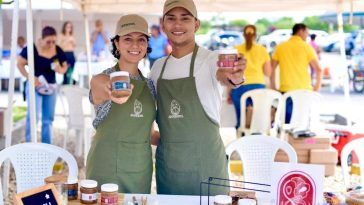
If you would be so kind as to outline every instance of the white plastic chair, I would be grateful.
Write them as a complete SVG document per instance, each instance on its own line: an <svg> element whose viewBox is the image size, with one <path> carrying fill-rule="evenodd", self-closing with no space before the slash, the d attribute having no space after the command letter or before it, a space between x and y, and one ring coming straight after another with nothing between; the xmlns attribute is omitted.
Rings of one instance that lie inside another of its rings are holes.
<svg viewBox="0 0 364 205"><path fill-rule="evenodd" d="M280 149L287 153L290 163L297 163L297 156L296 152L292 146L286 142L277 138L272 137L263 135L250 135L237 139L229 144L226 148L226 154L230 157L233 152L236 151L240 157L243 167L243 171L244 181L258 183L267 184L271 184L271 171L277 151ZM248 188L254 188L259 189L262 187L246 184L245 187ZM230 165L229 168L229 175L230 173Z"/></svg>
<svg viewBox="0 0 364 205"><path fill-rule="evenodd" d="M282 94L274 90L268 89L256 89L247 92L242 95L241 100L241 105L240 126L238 129L238 134L244 133L245 135L256 134L264 134L268 135L273 134L271 128L271 110L275 100L279 102ZM252 120L251 118L250 128L245 128L246 122L246 100L251 97L253 103Z"/></svg>
<svg viewBox="0 0 364 205"><path fill-rule="evenodd" d="M297 91L292 91L285 93L282 97L282 99L279 104L275 121L277 125L281 128L281 139L283 139L285 135L285 131L291 129L300 129L304 130L308 129L314 131L318 130L320 127L320 104L323 97L317 92L312 91L308 90L295 90ZM291 120L289 124L285 124L286 102L288 98L291 98L293 103L292 113Z"/></svg>
<svg viewBox="0 0 364 205"><path fill-rule="evenodd" d="M68 179L78 179L78 168L76 160L68 151L60 147L54 145L42 143L23 143L8 147L1 151L0 152L0 166L6 160L10 160L15 172L16 180L17 188L16 186L17 193L25 191L32 188L38 187L44 184L44 178L52 175L53 167L57 159L57 158L61 158L68 164L69 172ZM4 182L2 187L0 185L0 205L4 204L3 203L3 196L7 196L8 190L8 182ZM2 188L6 191L2 192Z"/></svg>
<svg viewBox="0 0 364 205"><path fill-rule="evenodd" d="M75 130L77 139L76 148L76 155L81 157L82 151L82 144L84 144L84 158L86 159L87 154L90 146L90 138L91 134L90 130L93 130L91 123L85 123L85 118L93 116L87 116L85 109L83 105L83 99L88 97L89 93L89 90L81 87L70 85L60 86L60 97L67 121L67 128L65 132L64 142L63 146L65 149L67 145L68 135L70 130Z"/></svg>
<svg viewBox="0 0 364 205"><path fill-rule="evenodd" d="M358 157L360 170L360 182L364 187L364 138L359 138L361 139L356 139L352 141L351 141L344 146L341 152L341 165L344 179L344 183L347 189L350 185L350 179L348 163L347 164L349 155L352 151L355 152L357 157Z"/></svg>

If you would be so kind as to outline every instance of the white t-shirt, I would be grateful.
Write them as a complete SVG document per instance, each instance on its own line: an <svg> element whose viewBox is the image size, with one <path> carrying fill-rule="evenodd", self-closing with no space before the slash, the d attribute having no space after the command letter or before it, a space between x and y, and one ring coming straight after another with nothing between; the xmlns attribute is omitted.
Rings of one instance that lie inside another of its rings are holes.
<svg viewBox="0 0 364 205"><path fill-rule="evenodd" d="M200 46L195 60L194 72L194 76L196 80L197 92L201 103L206 113L210 118L210 119L220 125L220 112L221 108L223 87L220 83L216 78L218 54L201 47ZM192 53L178 59L172 56L168 59L164 73L162 78L170 80L184 78L189 76ZM166 57L164 57L157 60L154 64L151 70L150 74L150 78L153 82L157 91L157 81L160 75L161 70L165 61Z"/></svg>

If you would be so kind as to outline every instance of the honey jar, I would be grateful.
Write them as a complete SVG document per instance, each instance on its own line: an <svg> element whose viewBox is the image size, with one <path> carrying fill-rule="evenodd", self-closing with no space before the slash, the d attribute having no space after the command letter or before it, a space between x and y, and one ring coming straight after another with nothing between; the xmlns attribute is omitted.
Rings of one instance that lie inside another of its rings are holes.
<svg viewBox="0 0 364 205"><path fill-rule="evenodd" d="M119 200L118 197L118 186L117 184L113 184L109 183L110 184L103 184L101 187L101 205L117 205Z"/></svg>
<svg viewBox="0 0 364 205"><path fill-rule="evenodd" d="M66 184L67 193L68 197L68 200L76 200L78 197L78 180L76 179L69 179Z"/></svg>
<svg viewBox="0 0 364 205"><path fill-rule="evenodd" d="M238 60L238 53L236 49L225 49L223 50L219 50L218 65L218 67L223 68L232 68L234 67L234 63Z"/></svg>
<svg viewBox="0 0 364 205"><path fill-rule="evenodd" d="M122 97L126 97L130 95L131 89L130 82L129 73L125 71L117 71L110 74L110 78L112 86L112 94L113 96L118 98Z"/></svg>
<svg viewBox="0 0 364 205"><path fill-rule="evenodd" d="M96 204L97 202L97 181L91 180L82 180L80 183L80 202L83 204Z"/></svg>

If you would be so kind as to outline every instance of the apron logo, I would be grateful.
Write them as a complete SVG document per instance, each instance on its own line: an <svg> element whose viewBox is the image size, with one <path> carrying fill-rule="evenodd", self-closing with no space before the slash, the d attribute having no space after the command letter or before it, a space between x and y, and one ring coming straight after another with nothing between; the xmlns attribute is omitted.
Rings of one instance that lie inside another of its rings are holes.
<svg viewBox="0 0 364 205"><path fill-rule="evenodd" d="M180 114L181 110L181 106L180 105L176 100L172 100L171 103L170 111L171 113L168 118L172 118L174 119L178 118L182 118L185 116L181 115Z"/></svg>
<svg viewBox="0 0 364 205"><path fill-rule="evenodd" d="M134 106L134 113L130 114L131 117L140 118L144 117L142 113L141 115L142 111L142 103L140 101L136 100L135 99Z"/></svg>

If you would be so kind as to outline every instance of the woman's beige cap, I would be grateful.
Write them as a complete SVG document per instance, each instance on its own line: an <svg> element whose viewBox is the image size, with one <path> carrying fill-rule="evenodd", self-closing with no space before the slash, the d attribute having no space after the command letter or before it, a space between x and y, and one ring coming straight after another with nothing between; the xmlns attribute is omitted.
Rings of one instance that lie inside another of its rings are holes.
<svg viewBox="0 0 364 205"><path fill-rule="evenodd" d="M142 17L138 15L134 14L129 14L131 15L125 15L120 18L117 24L115 35L123 36L127 34L135 32L139 32L144 34L148 36L148 24L146 20Z"/></svg>
<svg viewBox="0 0 364 205"><path fill-rule="evenodd" d="M187 10L196 18L197 18L197 10L195 4L193 0L166 0L164 6L163 12L163 16L168 12L174 8L179 7L181 7Z"/></svg>

